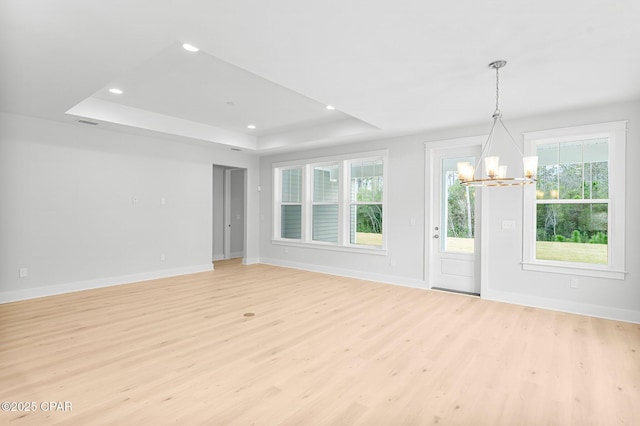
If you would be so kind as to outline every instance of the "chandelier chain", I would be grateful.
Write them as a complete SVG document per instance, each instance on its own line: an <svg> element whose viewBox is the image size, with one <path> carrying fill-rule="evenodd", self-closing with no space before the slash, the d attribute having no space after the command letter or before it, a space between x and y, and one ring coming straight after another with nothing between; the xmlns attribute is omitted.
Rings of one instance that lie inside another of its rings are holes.
<svg viewBox="0 0 640 426"><path fill-rule="evenodd" d="M499 105L499 67L496 67L496 101L495 114L500 114Z"/></svg>

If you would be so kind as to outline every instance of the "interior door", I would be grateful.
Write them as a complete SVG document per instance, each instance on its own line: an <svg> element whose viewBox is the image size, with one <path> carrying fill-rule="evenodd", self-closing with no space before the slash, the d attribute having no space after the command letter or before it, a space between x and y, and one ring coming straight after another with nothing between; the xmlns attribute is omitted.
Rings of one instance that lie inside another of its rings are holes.
<svg viewBox="0 0 640 426"><path fill-rule="evenodd" d="M480 191L475 188L462 186L458 179L457 162L468 162L475 164L480 155L480 145L431 149L431 189L432 197L431 228L427 228L427 241L430 241L430 263L429 273L430 287L480 295L479 252L479 230L476 224L480 225L479 214Z"/></svg>

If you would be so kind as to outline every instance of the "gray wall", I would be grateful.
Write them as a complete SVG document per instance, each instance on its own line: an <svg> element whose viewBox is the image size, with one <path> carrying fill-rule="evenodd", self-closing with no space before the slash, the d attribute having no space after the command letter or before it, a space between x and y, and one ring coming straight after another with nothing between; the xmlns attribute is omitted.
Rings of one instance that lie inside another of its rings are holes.
<svg viewBox="0 0 640 426"><path fill-rule="evenodd" d="M431 206L425 206L425 143L486 134L491 124L489 117L486 123L476 126L444 130L416 136L345 145L302 152L268 156L260 158L260 181L263 189L260 195L261 226L260 233L260 258L265 262L407 285L428 288L424 248L425 238L425 226ZM489 247L485 255L487 284L483 291L483 297L492 299L600 316L640 322L640 221L635 220L640 210L640 197L634 196L634 183L640 181L640 168L636 166L640 161L640 102L636 101L521 119L503 118L509 129L520 143L525 132L629 119L627 143L626 266L628 273L625 280L620 280L580 277L580 289L572 289L569 284L571 276L522 270L520 263L522 250L522 198L518 188L490 191L486 199L489 209L487 217L488 228L482 232ZM388 251L386 256L325 250L308 247L285 246L272 243L272 163L294 160L376 150L388 149L389 155L387 180L385 186L388 195L386 231ZM504 232L500 226L502 220L516 220L516 231Z"/></svg>
<svg viewBox="0 0 640 426"><path fill-rule="evenodd" d="M212 164L219 163L248 168L248 182L256 189L258 160L253 156L198 142L178 142L167 138L129 135L80 124L68 124L0 113L0 301L14 300L211 269L212 251ZM257 191L248 192L247 245L248 263L258 259L257 234L258 233ZM28 277L19 278L19 268L28 268Z"/></svg>

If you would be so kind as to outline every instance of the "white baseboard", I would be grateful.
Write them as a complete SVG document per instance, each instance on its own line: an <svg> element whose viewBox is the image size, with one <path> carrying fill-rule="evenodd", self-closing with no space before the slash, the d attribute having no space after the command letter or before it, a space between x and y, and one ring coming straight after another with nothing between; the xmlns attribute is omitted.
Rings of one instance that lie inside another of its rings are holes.
<svg viewBox="0 0 640 426"><path fill-rule="evenodd" d="M213 271L213 267L210 263L177 268L105 278L5 292L0 292L0 304L5 303L79 291L132 283L149 280L209 271ZM493 290L484 290L481 297L483 299L583 315L640 324L640 312L631 310L560 300ZM414 288L427 289L427 284L422 280L341 268L286 261L278 259L260 258L245 258L243 263L247 265L261 263L335 275Z"/></svg>
<svg viewBox="0 0 640 426"><path fill-rule="evenodd" d="M73 292L99 288L132 283L156 279L209 271L213 270L212 264L204 264L141 273L83 281L12 291L0 292L0 304L5 303Z"/></svg>
<svg viewBox="0 0 640 426"><path fill-rule="evenodd" d="M422 280L368 272L327 266L286 261L278 259L260 258L260 263L297 269L315 272L325 273L331 275L335 275L359 279L414 288L423 289L427 289L425 282Z"/></svg>
<svg viewBox="0 0 640 426"><path fill-rule="evenodd" d="M248 265L261 263L261 259L257 257L252 257L254 258L244 258L243 263L244 265Z"/></svg>
<svg viewBox="0 0 640 426"><path fill-rule="evenodd" d="M564 312L632 323L640 323L640 312L636 311L598 305L594 305L555 299L551 299L528 295L492 290L483 290L481 297L483 299L490 300L539 308Z"/></svg>
<svg viewBox="0 0 640 426"><path fill-rule="evenodd" d="M490 300L557 311L634 323L640 323L640 312L597 305L593 305L554 299L550 299L527 295L491 290L486 290L481 295L482 299ZM354 278L421 289L429 289L428 284L422 280L408 278L332 267L328 266L299 263L277 259L261 258L260 263L286 267Z"/></svg>

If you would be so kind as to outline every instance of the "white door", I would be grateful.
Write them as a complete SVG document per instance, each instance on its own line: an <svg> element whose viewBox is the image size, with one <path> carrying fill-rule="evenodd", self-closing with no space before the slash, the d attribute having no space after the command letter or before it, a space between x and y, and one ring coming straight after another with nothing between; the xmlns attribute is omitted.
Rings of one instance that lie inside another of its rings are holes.
<svg viewBox="0 0 640 426"><path fill-rule="evenodd" d="M479 230L476 224L480 225L479 214L480 191L475 188L462 186L458 180L457 162L468 162L475 165L480 155L480 144L469 146L459 146L451 148L435 148L430 150L431 176L431 227L427 229L427 241L430 241L429 278L430 288L437 288L475 294L480 294L479 254Z"/></svg>

